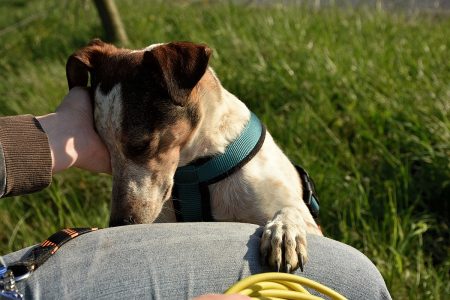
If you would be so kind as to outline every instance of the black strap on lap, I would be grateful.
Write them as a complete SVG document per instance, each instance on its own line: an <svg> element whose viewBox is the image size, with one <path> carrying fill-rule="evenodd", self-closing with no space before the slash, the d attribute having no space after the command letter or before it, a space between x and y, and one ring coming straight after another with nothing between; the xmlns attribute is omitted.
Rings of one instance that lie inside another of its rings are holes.
<svg viewBox="0 0 450 300"><path fill-rule="evenodd" d="M28 277L30 273L36 270L40 266L62 246L69 241L81 235L98 230L98 228L66 228L54 234L40 244L36 246L22 259L7 266L8 270L12 271L16 280L19 281L24 278L24 276Z"/></svg>

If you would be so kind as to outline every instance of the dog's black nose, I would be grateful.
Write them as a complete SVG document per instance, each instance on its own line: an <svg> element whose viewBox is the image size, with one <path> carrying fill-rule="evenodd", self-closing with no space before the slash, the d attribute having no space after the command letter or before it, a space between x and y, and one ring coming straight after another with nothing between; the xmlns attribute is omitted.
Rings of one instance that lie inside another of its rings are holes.
<svg viewBox="0 0 450 300"><path fill-rule="evenodd" d="M127 218L111 219L110 219L109 223L109 227L113 227L129 225L136 224L135 219L131 216Z"/></svg>
<svg viewBox="0 0 450 300"><path fill-rule="evenodd" d="M121 220L110 220L109 223L109 227L114 227L127 225Z"/></svg>

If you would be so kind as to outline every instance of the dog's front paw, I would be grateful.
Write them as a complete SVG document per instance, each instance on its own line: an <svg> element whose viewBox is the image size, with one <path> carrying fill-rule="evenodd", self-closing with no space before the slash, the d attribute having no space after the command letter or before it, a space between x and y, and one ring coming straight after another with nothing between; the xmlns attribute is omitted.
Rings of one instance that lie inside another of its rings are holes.
<svg viewBox="0 0 450 300"><path fill-rule="evenodd" d="M291 272L299 268L303 271L303 267L307 260L306 224L303 220L302 216L296 213L296 208L285 208L276 213L275 217L265 225L261 241L260 249L262 260L278 271L282 271Z"/></svg>

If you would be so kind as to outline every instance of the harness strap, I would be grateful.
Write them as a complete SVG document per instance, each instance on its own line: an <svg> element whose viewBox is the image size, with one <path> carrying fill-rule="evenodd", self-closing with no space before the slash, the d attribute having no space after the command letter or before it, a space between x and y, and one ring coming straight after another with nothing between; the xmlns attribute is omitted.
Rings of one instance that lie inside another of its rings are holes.
<svg viewBox="0 0 450 300"><path fill-rule="evenodd" d="M224 153L219 155L214 156L205 162L198 164L194 163L178 168L174 177L174 184L173 195L177 221L191 222L200 221L209 221L213 220L210 209L208 185L217 182L239 170L244 165L260 150L265 138L265 128L255 114L251 113L249 121L239 136L230 144L226 148Z"/></svg>
<svg viewBox="0 0 450 300"><path fill-rule="evenodd" d="M83 234L98 230L98 228L68 228L57 232L40 244L36 246L21 260L8 265L8 270L12 271L16 281L19 281L26 278L40 266L64 244L73 239Z"/></svg>

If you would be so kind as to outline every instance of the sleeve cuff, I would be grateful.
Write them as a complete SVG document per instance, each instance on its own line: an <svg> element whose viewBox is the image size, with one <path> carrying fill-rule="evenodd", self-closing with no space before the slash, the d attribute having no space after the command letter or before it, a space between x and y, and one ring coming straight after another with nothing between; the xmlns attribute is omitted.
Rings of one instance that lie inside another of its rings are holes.
<svg viewBox="0 0 450 300"><path fill-rule="evenodd" d="M11 196L35 192L47 187L51 183L52 169L52 162L49 144L47 136L37 119L30 115L19 115L21 116L3 117L0 118L0 151L3 150L3 160L0 164L4 162L4 179L0 178L0 197Z"/></svg>

